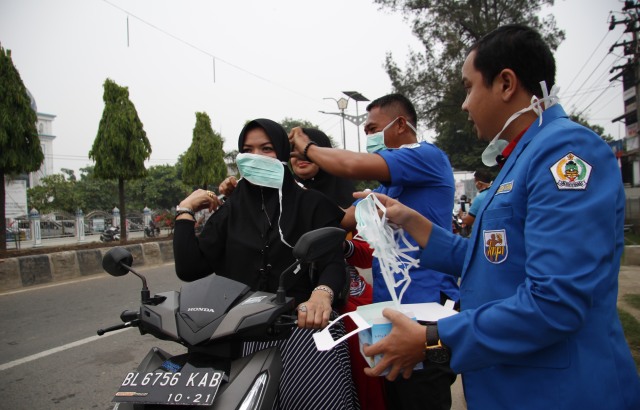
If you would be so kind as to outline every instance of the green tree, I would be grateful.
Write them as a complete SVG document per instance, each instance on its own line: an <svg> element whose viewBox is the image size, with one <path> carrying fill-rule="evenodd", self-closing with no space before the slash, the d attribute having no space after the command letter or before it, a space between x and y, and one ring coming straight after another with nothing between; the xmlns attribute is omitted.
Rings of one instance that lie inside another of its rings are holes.
<svg viewBox="0 0 640 410"><path fill-rule="evenodd" d="M141 210L146 206L152 209L170 209L175 206L190 192L189 187L184 184L177 176L176 166L168 165L151 166L145 178L134 181L127 186L127 203Z"/></svg>
<svg viewBox="0 0 640 410"><path fill-rule="evenodd" d="M238 150L231 150L233 151L225 152L224 157L224 159L230 174L235 176L238 177L239 175L238 166L237 168L236 158L238 154Z"/></svg>
<svg viewBox="0 0 640 410"><path fill-rule="evenodd" d="M501 25L512 23L526 24L539 30L551 48L555 50L564 39L564 32L558 29L553 15L542 19L538 15L543 5L553 5L553 0L374 0L384 8L401 12L412 27L412 31L422 43L422 50L410 52L405 70L399 67L391 54L387 55L385 65L394 89L404 94L414 102L420 119L436 132L436 144L448 154L454 167L460 169L474 169L482 165L480 156L487 143L478 141L472 130L466 114L460 108L465 96L461 81L461 67L469 47L484 35Z"/></svg>
<svg viewBox="0 0 640 410"><path fill-rule="evenodd" d="M182 180L189 185L201 187L206 190L209 185L217 185L226 177L227 173L226 165L224 160L223 141L222 137L212 129L210 117L203 112L196 112L196 124L193 131L192 143L183 157L182 166Z"/></svg>
<svg viewBox="0 0 640 410"><path fill-rule="evenodd" d="M40 168L44 158L36 126L37 118L36 112L31 106L31 99L18 71L12 62L10 50L6 50L0 45L0 181L0 207L2 214L0 221L0 251L6 251L5 186L5 176L36 171Z"/></svg>
<svg viewBox="0 0 640 410"><path fill-rule="evenodd" d="M125 181L144 177L147 173L143 162L151 156L151 146L133 103L129 99L128 88L119 86L112 79L107 79L104 84L104 93L103 98L105 106L96 138L88 156L96 162L94 170L96 177L104 179L114 179L118 181L118 192L120 212L121 239L126 242Z"/></svg>
<svg viewBox="0 0 640 410"><path fill-rule="evenodd" d="M114 199L118 194L118 188L116 180L106 180L97 177L93 166L88 166L80 169L80 180L77 182L76 187L81 207L85 213L94 210L99 210L110 211L117 205Z"/></svg>
<svg viewBox="0 0 640 410"><path fill-rule="evenodd" d="M614 137L609 134L605 134L605 130L602 126L591 124L583 117L579 114L570 114L569 117L572 121L576 122L592 130L601 137L604 141L609 142L613 141Z"/></svg>
<svg viewBox="0 0 640 410"><path fill-rule="evenodd" d="M34 187L27 190L27 197L29 209L35 208L43 214L58 210L65 211L74 214L77 209L82 209L83 205L79 199L81 195L76 188L77 182L73 170L63 170L65 173L51 175L42 178L39 186Z"/></svg>
<svg viewBox="0 0 640 410"><path fill-rule="evenodd" d="M294 127L311 128L321 130L319 126L310 122L311 121L290 118L286 116L280 123L288 134ZM327 134L331 143L332 147L337 147L338 145L335 140L331 135Z"/></svg>

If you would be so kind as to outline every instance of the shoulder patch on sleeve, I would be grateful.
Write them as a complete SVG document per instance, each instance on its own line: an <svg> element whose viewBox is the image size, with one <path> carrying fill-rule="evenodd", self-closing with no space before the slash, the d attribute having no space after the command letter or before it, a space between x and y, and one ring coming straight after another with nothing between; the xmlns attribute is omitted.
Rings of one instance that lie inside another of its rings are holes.
<svg viewBox="0 0 640 410"><path fill-rule="evenodd" d="M570 152L560 159L549 168L549 169L553 176L559 190L586 190L592 169L592 166L576 155Z"/></svg>

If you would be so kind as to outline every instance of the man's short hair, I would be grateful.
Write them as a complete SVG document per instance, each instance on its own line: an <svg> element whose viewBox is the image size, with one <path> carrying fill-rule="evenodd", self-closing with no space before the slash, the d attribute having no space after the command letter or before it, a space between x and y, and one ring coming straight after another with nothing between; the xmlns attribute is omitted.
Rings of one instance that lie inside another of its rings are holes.
<svg viewBox="0 0 640 410"><path fill-rule="evenodd" d="M483 169L479 169L475 171L474 176L474 180L486 183L490 183L492 179L491 175L488 171L488 170Z"/></svg>
<svg viewBox="0 0 640 410"><path fill-rule="evenodd" d="M417 127L417 114L413 105L409 99L403 95L398 93L392 93L376 99L366 106L367 113L368 112L377 107L382 109L389 108L394 109L402 115L406 116L409 123L410 123L415 127Z"/></svg>
<svg viewBox="0 0 640 410"><path fill-rule="evenodd" d="M537 31L527 26L516 24L511 24L499 27L486 35L479 40L470 48L469 53L476 51L474 62L474 68L481 72L485 83L490 86L498 74L504 69L512 69L525 89L532 94L542 98L541 89L539 83L544 80L549 91L555 83L556 66L554 57L549 47Z"/></svg>

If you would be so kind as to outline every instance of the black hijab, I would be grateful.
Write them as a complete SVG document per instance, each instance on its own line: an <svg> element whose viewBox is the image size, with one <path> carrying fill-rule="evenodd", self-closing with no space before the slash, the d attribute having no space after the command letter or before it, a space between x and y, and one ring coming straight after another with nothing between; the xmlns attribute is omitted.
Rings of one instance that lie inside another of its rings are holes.
<svg viewBox="0 0 640 410"><path fill-rule="evenodd" d="M298 185L289 171L285 170L282 191L282 217L280 217L279 190L254 185L243 179L239 181L233 193L227 200L209 219L199 238L199 249L207 258L209 268L217 273L245 283L255 290L276 291L280 274L294 261L291 248L282 242L278 226L282 231L284 240L293 247L303 233L325 226L338 226L345 213L323 195L315 191L305 190ZM287 134L279 124L267 119L256 119L246 124L239 136L238 147L241 153L247 133L256 128L263 129L272 142L278 159L284 162L289 160L290 146ZM298 275L288 293L299 301L307 300L314 286L309 277L304 275ZM342 277L332 274L320 279L336 291L340 289ZM337 249L336 258L325 266L336 265L327 272L343 269L342 253Z"/></svg>
<svg viewBox="0 0 640 410"><path fill-rule="evenodd" d="M342 208L347 208L351 206L354 201L352 194L356 190L353 181L335 176L319 169L318 173L313 177L304 181L298 177L295 178L307 188L317 190L336 202ZM303 128L304 133L313 141L317 143L319 147L325 147L332 148L329 137L323 132L319 130L310 128Z"/></svg>

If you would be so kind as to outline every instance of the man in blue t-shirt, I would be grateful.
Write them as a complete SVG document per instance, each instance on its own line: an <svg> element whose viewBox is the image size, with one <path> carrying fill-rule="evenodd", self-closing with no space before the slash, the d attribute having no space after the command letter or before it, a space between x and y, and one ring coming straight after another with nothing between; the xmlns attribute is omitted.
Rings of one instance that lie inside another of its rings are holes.
<svg viewBox="0 0 640 410"><path fill-rule="evenodd" d="M451 165L445 153L433 145L426 142L418 142L416 130L417 115L412 103L401 94L389 94L373 101L367 106L368 118L363 128L367 136L367 153L320 147L314 144L300 128L294 128L289 135L293 150L292 155L314 163L327 172L344 178L364 180L377 180L382 184L374 191L385 194L416 210L439 226L451 229L451 212L454 203L455 185ZM451 405L450 386L456 378L455 374L446 367L425 362L425 369L413 373L411 378L387 382L387 402L390 409L449 409ZM459 290L456 280L451 276L420 266L409 270L411 282L402 299L402 303L442 302L446 299L459 300ZM372 269L374 285L373 302L390 301L391 297L381 273L378 261L374 258ZM354 204L346 212L342 225L350 231L356 227ZM409 235L405 235L408 241L415 245L415 241ZM413 257L419 256L419 251L408 253Z"/></svg>
<svg viewBox="0 0 640 410"><path fill-rule="evenodd" d="M485 169L478 169L474 174L475 185L478 192L471 205L467 214L462 217L462 222L469 228L472 226L478 213L489 188L491 187L491 174Z"/></svg>

